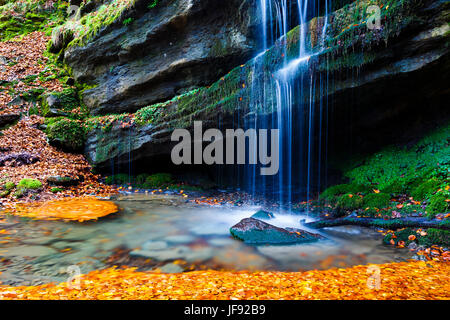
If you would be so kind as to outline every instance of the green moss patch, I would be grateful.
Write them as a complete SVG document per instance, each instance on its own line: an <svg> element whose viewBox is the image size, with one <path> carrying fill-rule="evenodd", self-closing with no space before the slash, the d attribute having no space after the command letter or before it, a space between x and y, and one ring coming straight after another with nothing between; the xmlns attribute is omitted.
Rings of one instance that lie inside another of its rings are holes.
<svg viewBox="0 0 450 320"><path fill-rule="evenodd" d="M79 20L70 20L60 27L64 32L70 30L74 38L67 44L68 47L75 46L83 46L91 39L97 35L100 30L112 24L116 21L120 21L125 14L126 10L132 8L136 0L113 0L103 4L95 10L82 16ZM132 18L128 17L122 20L123 25L128 25L133 21ZM90 4L82 2L78 12L75 14L80 15L80 12L83 12L85 6Z"/></svg>
<svg viewBox="0 0 450 320"><path fill-rule="evenodd" d="M362 200L360 196L349 193L343 195L339 197L337 203L337 207L338 209L347 211L348 210L355 210L361 208L362 202Z"/></svg>
<svg viewBox="0 0 450 320"><path fill-rule="evenodd" d="M22 188L36 190L41 188L42 187L42 183L38 180L36 179L24 178L18 183L17 188Z"/></svg>
<svg viewBox="0 0 450 320"><path fill-rule="evenodd" d="M49 139L50 143L65 150L70 151L79 151L83 148L85 140L86 133L85 132L85 128L81 122L82 121L73 120L66 118L58 118L54 121L48 122L47 127L45 131Z"/></svg>
<svg viewBox="0 0 450 320"><path fill-rule="evenodd" d="M449 196L450 196L449 191L442 191L437 193L430 198L428 206L426 208L427 216L431 218L435 218L436 214L449 212L450 210L450 202L448 202Z"/></svg>
<svg viewBox="0 0 450 320"><path fill-rule="evenodd" d="M49 6L44 0L29 0L25 1L10 1L0 6L0 37L1 41L6 41L18 36L24 35L36 31L44 31L49 33L53 26L63 23L67 15L66 11L68 6L67 2L58 1Z"/></svg>
<svg viewBox="0 0 450 320"><path fill-rule="evenodd" d="M381 209L389 206L390 202L390 196L389 194L381 193L372 193L365 196L364 197L362 203L364 207L369 208L374 208Z"/></svg>
<svg viewBox="0 0 450 320"><path fill-rule="evenodd" d="M173 181L173 177L171 174L165 173L157 173L159 174L155 174L148 176L143 185L143 187L147 189L162 188L166 187L172 183Z"/></svg>
<svg viewBox="0 0 450 320"><path fill-rule="evenodd" d="M428 198L437 191L440 187L442 183L442 182L435 178L433 178L422 183L415 188L414 189L411 194L416 200L424 200Z"/></svg>
<svg viewBox="0 0 450 320"><path fill-rule="evenodd" d="M75 119L84 119L88 115L89 111L82 103L79 98L78 91L74 88L66 88L59 92L51 92L44 95L41 100L41 114L46 117L54 116L54 112L67 115L67 117ZM52 106L49 105L49 101L52 101Z"/></svg>

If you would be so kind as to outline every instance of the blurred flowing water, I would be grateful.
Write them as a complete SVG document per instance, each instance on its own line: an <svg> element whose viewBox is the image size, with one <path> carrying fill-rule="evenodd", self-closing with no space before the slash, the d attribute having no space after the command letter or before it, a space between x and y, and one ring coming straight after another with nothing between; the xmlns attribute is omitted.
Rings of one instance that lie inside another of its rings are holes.
<svg viewBox="0 0 450 320"><path fill-rule="evenodd" d="M262 51L252 61L249 114L242 121L238 115L234 128L255 129L257 133L260 129L278 129L279 136L275 143L279 151L279 172L274 176L265 176L260 174L260 168L265 165L251 163L250 155L258 154L257 146L247 146L247 164L243 166L235 166L234 171L236 186L254 195L258 194L275 200L289 208L293 200L308 200L317 194L326 178L324 172L327 138L326 130L328 101L316 101L316 91L327 90L328 80L314 74L310 69L309 62L311 57L321 50L328 25L328 1L310 0L260 0L259 4L262 26ZM279 70L272 74L265 73L265 52L277 41L282 43L286 40L289 31L299 34L290 36L298 38L298 51L296 56L288 58L286 45L284 46L283 61ZM313 51L308 35L308 21L320 13L324 15L320 27L320 37ZM273 110L270 114L261 114L260 110ZM272 144L269 137L268 150L271 150ZM291 31L295 26L299 26L296 30Z"/></svg>

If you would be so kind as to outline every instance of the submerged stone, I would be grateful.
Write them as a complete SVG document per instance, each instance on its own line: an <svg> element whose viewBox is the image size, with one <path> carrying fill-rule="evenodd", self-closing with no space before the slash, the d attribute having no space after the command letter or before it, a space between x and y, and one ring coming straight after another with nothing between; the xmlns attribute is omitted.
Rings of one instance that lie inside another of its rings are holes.
<svg viewBox="0 0 450 320"><path fill-rule="evenodd" d="M232 236L249 244L290 244L310 242L323 238L323 237L318 234L314 234L300 229L289 228L289 230L277 227L257 219L253 218L245 218L229 229Z"/></svg>
<svg viewBox="0 0 450 320"><path fill-rule="evenodd" d="M178 265L173 263L170 263L165 265L160 268L159 268L162 273L180 273L184 271L183 268Z"/></svg>
<svg viewBox="0 0 450 320"><path fill-rule="evenodd" d="M204 261L211 259L213 257L214 253L213 249L206 247L193 250L186 246L178 246L164 249L154 250L137 249L130 252L130 256L135 257L148 258L153 259L159 261L165 261L181 259L187 261L187 262Z"/></svg>
<svg viewBox="0 0 450 320"><path fill-rule="evenodd" d="M164 241L147 241L142 245L142 249L145 250L162 250L167 248L168 246L166 242Z"/></svg>
<svg viewBox="0 0 450 320"><path fill-rule="evenodd" d="M170 236L164 237L164 241L165 240L172 243L189 243L195 241L195 239L193 236L187 235L174 235Z"/></svg>
<svg viewBox="0 0 450 320"><path fill-rule="evenodd" d="M6 258L13 257L37 257L44 256L56 253L57 251L49 247L36 245L32 245L30 246L24 246L10 247L5 251L0 254L1 257L8 257Z"/></svg>
<svg viewBox="0 0 450 320"><path fill-rule="evenodd" d="M265 211L263 210L259 210L254 214L250 217L257 219L267 220L274 219L274 215L270 212Z"/></svg>

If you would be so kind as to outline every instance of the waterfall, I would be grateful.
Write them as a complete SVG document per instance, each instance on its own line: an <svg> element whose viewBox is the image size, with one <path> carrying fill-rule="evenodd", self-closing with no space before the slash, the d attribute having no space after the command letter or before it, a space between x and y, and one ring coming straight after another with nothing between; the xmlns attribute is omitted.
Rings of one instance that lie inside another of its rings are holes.
<svg viewBox="0 0 450 320"><path fill-rule="evenodd" d="M256 165L246 165L243 177L243 187L254 195L257 193L278 200L284 208L290 209L294 198L309 200L312 195L311 191L313 186L317 188L320 183L322 150L323 144L322 140L327 138L322 133L324 103L321 100L316 112L315 90L325 88L327 80L320 79L316 79L313 73L309 71L309 62L314 53L309 51L307 43L308 19L318 15L319 0L259 0L262 28L262 52L253 59L252 66L250 104L251 116L246 118L244 124L245 128L264 129L279 128L280 169L276 176L260 176ZM278 39L286 39L288 32L298 25L299 41L297 57L288 59L285 45L281 67L271 77L261 78L255 76L264 65L264 53ZM258 111L264 108L273 110L270 116L261 115ZM320 34L325 35L328 22L324 18ZM276 100L268 98L271 91L275 93ZM325 16L328 12L328 0L325 3ZM308 101L303 101L304 93L307 93ZM319 80L318 88L315 87Z"/></svg>

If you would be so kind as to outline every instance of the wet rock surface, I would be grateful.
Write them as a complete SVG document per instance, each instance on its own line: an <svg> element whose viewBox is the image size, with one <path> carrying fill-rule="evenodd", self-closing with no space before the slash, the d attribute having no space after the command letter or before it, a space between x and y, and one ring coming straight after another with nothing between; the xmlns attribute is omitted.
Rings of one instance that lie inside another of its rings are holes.
<svg viewBox="0 0 450 320"><path fill-rule="evenodd" d="M292 244L316 241L324 237L320 236L322 235L310 233L301 229L291 228L279 228L257 219L253 218L245 218L237 224L230 228L231 235L236 238L250 244Z"/></svg>
<svg viewBox="0 0 450 320"><path fill-rule="evenodd" d="M253 218L261 220L269 220L274 218L274 215L268 211L260 210L259 211L252 215L251 218Z"/></svg>
<svg viewBox="0 0 450 320"><path fill-rule="evenodd" d="M327 90L317 90L314 99L318 102L332 99L335 112L329 115L330 156L344 149L341 139L351 132L361 149L375 150L380 145L392 143L392 138L410 140L405 134L415 135L410 130L411 121L420 118L424 125L417 127L418 131L427 129L425 123L439 122L445 112L448 98L446 82L436 78L435 74L448 74L449 49L445 44L448 40L448 27L445 16L445 3L429 0L419 5L410 21L408 16L403 24L396 24L397 28L383 30L369 39L367 31L359 37L352 35L355 39L324 50L317 46L310 48L312 53L308 63L308 70L318 79L322 77L333 79L327 86ZM250 60L242 66L235 64L227 76L211 80L212 85L195 96L185 97L165 107L164 116L157 117L151 125L133 126L124 129L119 123L106 133L96 130L91 131L88 135L85 151L87 158L100 169L109 170L113 158L115 164L126 166L130 163L129 153L133 153L133 162L157 160L161 157L169 157L173 146L170 138L174 128L185 128L193 132L192 120L203 121L204 129L216 126L219 118L223 129L232 128L237 117L244 118L251 117L253 111L249 108L252 95L263 87L265 94L265 105L270 107L276 100L276 87L272 82L272 75L279 70L284 60L280 58L286 49L286 41L281 39L258 59ZM128 96L121 97L110 89L106 89L109 79L104 79L98 89L86 90L87 96L101 97L100 91L118 100L107 105L117 113L124 111L120 106L124 100L131 106L139 103L128 103ZM290 36L292 43L288 43L287 55L298 55L297 47L298 39ZM258 111L264 117L273 111L268 107ZM304 89L302 99L309 101L309 89ZM345 9L332 13L333 18L345 14ZM354 117L351 122L345 117L349 109ZM143 97L136 88L133 100ZM332 67L328 62L331 58L337 62ZM336 38L342 30L332 30ZM349 102L349 95L359 97ZM127 68L126 63L119 68ZM293 101L298 105L302 101ZM158 91L151 89L152 94ZM367 62L364 57L370 57Z"/></svg>
<svg viewBox="0 0 450 320"><path fill-rule="evenodd" d="M127 111L135 111L139 108L153 103L166 100L181 92L197 87L208 85L224 74L230 69L248 60L256 51L257 24L255 11L257 7L255 1L222 0L176 0L169 4L161 3L151 9L147 9L148 1L138 0L126 16L133 19L133 23L126 26L119 21L101 30L96 37L82 47L72 47L65 51L65 61L72 68L75 80L82 82L87 82L95 87L85 91L83 97L84 102L97 114L116 113Z"/></svg>
<svg viewBox="0 0 450 320"><path fill-rule="evenodd" d="M49 185L58 186L74 186L78 184L80 182L78 178L76 178L65 176L51 176L47 178L47 182Z"/></svg>

